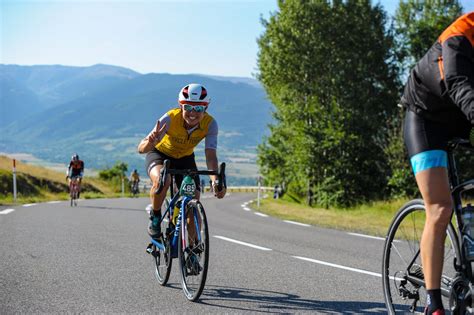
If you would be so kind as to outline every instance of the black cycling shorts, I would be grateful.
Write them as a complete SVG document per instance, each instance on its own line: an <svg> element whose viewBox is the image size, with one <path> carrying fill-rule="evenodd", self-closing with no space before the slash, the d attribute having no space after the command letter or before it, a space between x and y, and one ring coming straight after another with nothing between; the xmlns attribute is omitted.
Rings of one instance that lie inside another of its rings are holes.
<svg viewBox="0 0 474 315"><path fill-rule="evenodd" d="M467 120L463 121L455 121L448 123L435 122L427 119L417 114L407 109L404 124L404 139L413 169L414 173L433 167L447 167L447 149L448 141L454 138L469 138L469 133L471 128L470 124Z"/></svg>
<svg viewBox="0 0 474 315"><path fill-rule="evenodd" d="M153 150L147 153L145 165L148 176L152 168L157 165L163 165L164 160L170 160L170 169L188 169L197 170L197 166L195 161L195 157L194 153L188 156L183 157L178 159L171 157L161 152L154 148ZM183 179L183 175L175 174L175 180L176 186L179 188ZM195 175L193 178L195 182L197 190L200 190L200 182L199 175Z"/></svg>

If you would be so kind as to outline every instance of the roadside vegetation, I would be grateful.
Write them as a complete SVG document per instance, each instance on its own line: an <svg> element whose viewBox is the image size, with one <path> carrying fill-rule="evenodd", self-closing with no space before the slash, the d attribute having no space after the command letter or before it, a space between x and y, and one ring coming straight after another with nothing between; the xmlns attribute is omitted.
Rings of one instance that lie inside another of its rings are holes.
<svg viewBox="0 0 474 315"><path fill-rule="evenodd" d="M260 204L260 208L257 208L257 202L253 200L251 207L255 210L283 220L287 220L323 227L354 232L376 236L385 237L388 228L392 220L394 215L398 210L408 199L403 198L386 201L379 201L367 203L357 206L345 208L331 207L327 209L322 207L311 207L305 204L304 200L296 202L294 198L286 196L281 199L266 198L261 200Z"/></svg>
<svg viewBox="0 0 474 315"><path fill-rule="evenodd" d="M464 12L458 0L442 1L427 1L401 0L394 17L389 17L381 5L368 1L280 1L278 10L262 23L265 30L259 39L258 70L257 76L275 107L269 135L258 148L258 161L265 186L280 185L284 190L316 209L322 208L329 209L350 208L360 204L371 204L379 200L399 200L417 195L417 188L408 160L402 135L403 110L397 107L409 71L448 25ZM460 153L458 167L463 177L474 178L474 155Z"/></svg>

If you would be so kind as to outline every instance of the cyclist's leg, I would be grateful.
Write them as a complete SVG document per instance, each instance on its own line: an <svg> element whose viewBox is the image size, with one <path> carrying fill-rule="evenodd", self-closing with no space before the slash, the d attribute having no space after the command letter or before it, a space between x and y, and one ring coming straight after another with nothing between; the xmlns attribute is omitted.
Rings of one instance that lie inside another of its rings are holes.
<svg viewBox="0 0 474 315"><path fill-rule="evenodd" d="M153 209L155 214L159 213L163 202L166 196L167 190L169 186L170 182L170 178L166 179L165 186L158 195L154 192L159 188L160 182L160 172L163 166L163 161L170 158L155 149L147 154L146 159L146 167L148 175L152 182L152 185L150 189L150 197Z"/></svg>
<svg viewBox="0 0 474 315"><path fill-rule="evenodd" d="M407 111L405 119L404 132L404 139L418 186L426 207L426 220L420 244L421 257L427 292L429 297L429 311L443 308L440 294L441 276L443 267L444 243L446 236L446 229L452 215L452 205L447 168L447 143L450 138L464 132L458 127L463 125L456 121L449 123L433 122L411 111Z"/></svg>
<svg viewBox="0 0 474 315"><path fill-rule="evenodd" d="M82 177L80 174L77 178L77 198L81 197L80 196L81 190Z"/></svg>
<svg viewBox="0 0 474 315"><path fill-rule="evenodd" d="M441 273L443 268L444 246L447 226L450 220L452 211L452 203L447 172L447 168L443 167L436 167L423 170L416 174L416 180L426 208L426 218L425 225L420 245L422 262L427 290L438 289L440 288Z"/></svg>

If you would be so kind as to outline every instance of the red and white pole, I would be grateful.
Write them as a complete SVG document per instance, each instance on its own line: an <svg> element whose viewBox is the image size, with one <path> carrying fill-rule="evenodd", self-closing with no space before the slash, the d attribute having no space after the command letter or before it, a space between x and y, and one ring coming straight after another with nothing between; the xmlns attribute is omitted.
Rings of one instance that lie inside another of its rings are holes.
<svg viewBox="0 0 474 315"><path fill-rule="evenodd" d="M13 195L14 203L16 203L17 197L17 189L16 172L16 161L17 160L13 159Z"/></svg>

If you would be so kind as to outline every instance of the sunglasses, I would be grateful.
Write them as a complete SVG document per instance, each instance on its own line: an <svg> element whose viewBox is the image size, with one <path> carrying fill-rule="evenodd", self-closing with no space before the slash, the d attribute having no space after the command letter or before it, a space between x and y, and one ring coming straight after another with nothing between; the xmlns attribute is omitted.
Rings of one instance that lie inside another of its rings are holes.
<svg viewBox="0 0 474 315"><path fill-rule="evenodd" d="M197 112L198 113L204 112L206 110L207 106L203 105L194 105L184 104L183 107L185 111L191 111L193 110Z"/></svg>

